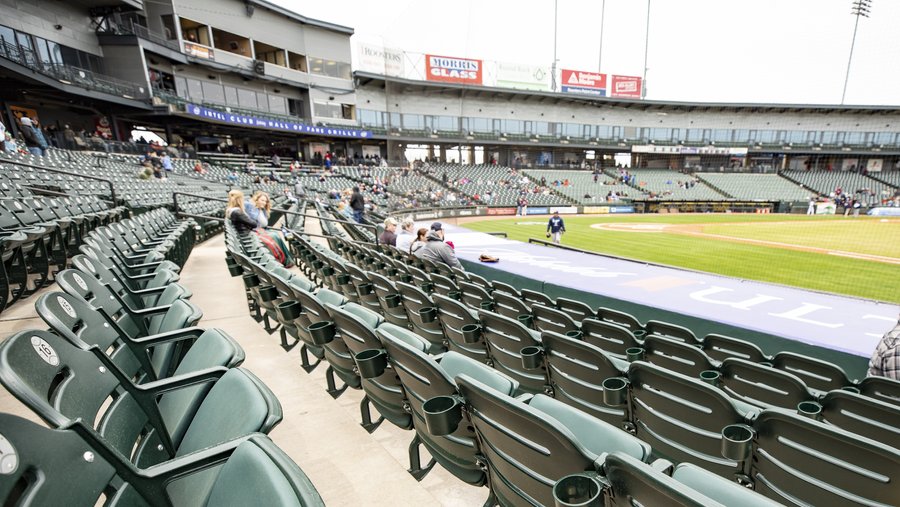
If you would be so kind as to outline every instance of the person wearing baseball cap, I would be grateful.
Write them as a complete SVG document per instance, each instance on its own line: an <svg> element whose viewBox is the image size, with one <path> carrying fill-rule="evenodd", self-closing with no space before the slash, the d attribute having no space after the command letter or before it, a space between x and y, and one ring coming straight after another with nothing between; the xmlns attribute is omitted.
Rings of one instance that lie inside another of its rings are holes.
<svg viewBox="0 0 900 507"><path fill-rule="evenodd" d="M563 219L559 215L558 210L553 212L553 216L549 219L547 227L547 236L550 237L552 233L553 242L556 244L560 244L562 234L565 232L565 225Z"/></svg>
<svg viewBox="0 0 900 507"><path fill-rule="evenodd" d="M462 265L456 257L454 250L451 246L444 242L444 230L440 222L433 222L426 236L426 245L414 252L415 256L438 263L443 263L455 268L464 269Z"/></svg>

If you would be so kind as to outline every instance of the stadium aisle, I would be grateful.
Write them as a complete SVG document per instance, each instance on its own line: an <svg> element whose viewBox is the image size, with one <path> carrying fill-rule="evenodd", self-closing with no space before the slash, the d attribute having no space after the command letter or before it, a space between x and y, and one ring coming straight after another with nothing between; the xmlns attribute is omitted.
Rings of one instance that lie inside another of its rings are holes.
<svg viewBox="0 0 900 507"><path fill-rule="evenodd" d="M192 302L205 311L200 327L219 327L235 338L246 351L247 359L243 365L263 380L278 397L284 409L284 421L272 431L271 438L307 472L328 506L374 505L409 506L442 505L447 507L481 505L487 497L487 489L467 486L437 466L420 484L407 473L407 445L414 435L385 423L370 435L359 424L359 404L363 392L349 390L335 401L325 391L324 364L308 375L300 369L299 346L287 354L280 348L278 334L269 335L250 317L243 299L243 286L240 278L231 278L226 270L224 237L219 235L195 247L182 273L181 283L193 291ZM427 462L428 455L423 452L423 462Z"/></svg>

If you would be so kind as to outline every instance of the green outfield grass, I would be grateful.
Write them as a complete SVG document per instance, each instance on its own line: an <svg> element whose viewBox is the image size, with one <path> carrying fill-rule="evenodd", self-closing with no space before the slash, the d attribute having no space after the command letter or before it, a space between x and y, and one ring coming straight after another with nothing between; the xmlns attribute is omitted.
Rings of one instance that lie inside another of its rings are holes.
<svg viewBox="0 0 900 507"><path fill-rule="evenodd" d="M565 217L567 231L562 240L564 245L621 257L748 279L770 282L900 304L900 239L900 219L887 220L874 217L814 217L786 215L686 214L682 215L606 215ZM471 222L464 227L483 232L507 232L510 239L526 241L530 238L545 239L546 217L519 217L514 219ZM597 224L623 226L661 224L671 227L660 232L644 232L591 228ZM881 261L852 255L882 257ZM803 249L823 249L827 251L808 251Z"/></svg>

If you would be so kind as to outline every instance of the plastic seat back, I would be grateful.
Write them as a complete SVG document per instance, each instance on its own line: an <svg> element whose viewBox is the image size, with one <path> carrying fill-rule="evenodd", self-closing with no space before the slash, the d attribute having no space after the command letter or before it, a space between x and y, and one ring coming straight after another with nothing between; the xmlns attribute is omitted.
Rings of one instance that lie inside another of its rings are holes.
<svg viewBox="0 0 900 507"><path fill-rule="evenodd" d="M474 343L467 343L461 329L467 325L475 325L479 324L478 318L471 309L458 301L435 293L432 299L437 311L437 317L441 324L447 343L448 350L461 354L483 363L487 363L489 359L483 337L479 336Z"/></svg>
<svg viewBox="0 0 900 507"><path fill-rule="evenodd" d="M900 406L900 380L891 379L886 377L876 376L871 376L863 379L858 385L861 394L889 404Z"/></svg>
<svg viewBox="0 0 900 507"><path fill-rule="evenodd" d="M574 322L580 322L587 318L596 318L597 314L595 310L588 305L580 301L575 300L562 297L556 298L556 307L561 311L567 314Z"/></svg>
<svg viewBox="0 0 900 507"><path fill-rule="evenodd" d="M541 334L544 358L547 365L547 372L553 397L558 400L581 410L616 427L624 427L627 417L624 409L603 404L603 381L609 378L623 375L607 354L600 349L588 343L555 333L546 332Z"/></svg>
<svg viewBox="0 0 900 507"><path fill-rule="evenodd" d="M459 375L456 380L460 393L464 398L469 420L475 428L481 452L486 460L492 492L497 498L500 505L553 505L552 486L559 478L573 473L597 469L602 463L601 452L612 452L627 449L642 459L649 453L649 448L624 432L543 395L536 395L528 404L502 395L481 383L465 375ZM588 438L605 441L602 450L580 439Z"/></svg>
<svg viewBox="0 0 900 507"><path fill-rule="evenodd" d="M789 410L795 410L798 404L805 401L814 401L815 397L807 388L801 379L794 375L768 366L758 364L735 358L728 358L721 364L719 370L721 374L722 388L731 397L759 407L779 407Z"/></svg>
<svg viewBox="0 0 900 507"><path fill-rule="evenodd" d="M564 335L569 332L580 330L580 325L573 320L568 314L559 310L539 304L536 304L531 306L535 330L542 332L553 332Z"/></svg>
<svg viewBox="0 0 900 507"><path fill-rule="evenodd" d="M492 295L494 303L494 312L507 317L515 319L522 315L531 315L531 308L525 304L521 297L500 291L495 291Z"/></svg>
<svg viewBox="0 0 900 507"><path fill-rule="evenodd" d="M780 352L771 359L773 367L793 374L800 378L809 388L824 392L851 386L852 383L843 369L832 363L803 355L790 352Z"/></svg>
<svg viewBox="0 0 900 507"><path fill-rule="evenodd" d="M720 390L695 378L685 376L648 363L638 361L631 363L628 373L635 434L653 447L654 451L675 462L690 462L730 479L741 470L739 463L721 456L721 431L725 426L746 422L745 414Z"/></svg>
<svg viewBox="0 0 900 507"><path fill-rule="evenodd" d="M493 301L492 297L484 287L475 283L464 281L458 283L461 294L461 298L462 302L473 309L478 310L482 308L482 303L492 303Z"/></svg>
<svg viewBox="0 0 900 507"><path fill-rule="evenodd" d="M723 361L730 357L735 357L757 363L772 360L756 345L747 341L723 335L715 334L707 334L702 341L702 349L709 357L719 362Z"/></svg>
<svg viewBox="0 0 900 507"><path fill-rule="evenodd" d="M382 313L387 321L398 326L405 327L409 326L409 319L405 309L400 303L399 294L393 281L381 274L369 271L367 274L373 286L374 291L378 298Z"/></svg>
<svg viewBox="0 0 900 507"><path fill-rule="evenodd" d="M493 367L518 381L523 392L538 393L543 392L548 381L544 367L534 370L524 369L521 352L523 348L531 346L540 346L539 338L519 322L488 311L481 310L477 314L482 327L481 334L485 342Z"/></svg>
<svg viewBox="0 0 900 507"><path fill-rule="evenodd" d="M600 320L612 323L628 329L634 332L640 330L644 330L644 327L636 317L626 312L604 307L599 307L597 311L597 315Z"/></svg>
<svg viewBox="0 0 900 507"><path fill-rule="evenodd" d="M444 349L444 334L439 320L425 321L419 313L421 309L434 307L434 304L428 295L418 287L413 285L401 282L396 282L395 285L401 296L402 305L406 310L409 322L410 322L414 331L432 344L431 352L436 353Z"/></svg>
<svg viewBox="0 0 900 507"><path fill-rule="evenodd" d="M750 465L750 477L754 484L754 490L785 505L895 505L900 497L900 451L873 440L797 415L781 411L767 410L762 412L753 424L754 432Z"/></svg>
<svg viewBox="0 0 900 507"><path fill-rule="evenodd" d="M900 427L898 423L900 419L900 406L893 405L883 402L845 390L835 390L825 394L820 401L822 409L820 416L822 420L845 430L883 443L896 449L900 449Z"/></svg>
<svg viewBox="0 0 900 507"><path fill-rule="evenodd" d="M586 342L591 344L618 358L623 359L627 357L626 350L634 348L642 348L643 344L637 340L635 336L631 330L625 327L605 321L596 319L585 319L581 324L581 330L583 334L582 339Z"/></svg>
<svg viewBox="0 0 900 507"><path fill-rule="evenodd" d="M652 334L645 339L643 344L645 360L661 367L690 377L698 378L702 371L714 370L715 366L710 359L701 349L684 342Z"/></svg>
<svg viewBox="0 0 900 507"><path fill-rule="evenodd" d="M524 301L529 307L535 304L542 304L549 307L555 307L555 302L550 297L543 293L528 289L522 289L520 293Z"/></svg>
<svg viewBox="0 0 900 507"><path fill-rule="evenodd" d="M663 321L650 320L644 325L648 335L654 334L693 345L700 345L700 342L694 333L685 327Z"/></svg>

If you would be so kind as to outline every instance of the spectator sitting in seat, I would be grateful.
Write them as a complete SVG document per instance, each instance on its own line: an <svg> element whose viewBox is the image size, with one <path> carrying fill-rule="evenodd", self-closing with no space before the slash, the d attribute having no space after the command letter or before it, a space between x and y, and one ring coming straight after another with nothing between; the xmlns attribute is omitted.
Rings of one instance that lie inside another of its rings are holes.
<svg viewBox="0 0 900 507"><path fill-rule="evenodd" d="M235 189L230 191L228 195L228 202L225 213L226 219L232 222L238 232L247 232L256 228L257 223L246 215L244 208L244 194L239 190Z"/></svg>
<svg viewBox="0 0 900 507"><path fill-rule="evenodd" d="M877 346L869 363L868 376L882 376L898 380L900 380L900 318L892 329L885 334Z"/></svg>
<svg viewBox="0 0 900 507"><path fill-rule="evenodd" d="M438 263L443 263L455 268L464 269L462 265L457 258L452 248L444 242L444 231L441 222L436 222L431 225L431 229L426 235L426 242L423 247L414 252L417 257L429 260Z"/></svg>
<svg viewBox="0 0 900 507"><path fill-rule="evenodd" d="M395 246L402 252L408 252L412 243L415 239L415 236L413 232L414 222L409 216L400 222L400 232L397 234Z"/></svg>
<svg viewBox="0 0 900 507"><path fill-rule="evenodd" d="M414 254L424 247L426 243L426 237L429 229L424 228L420 228L417 232L416 238L412 242L408 250L408 254Z"/></svg>
<svg viewBox="0 0 900 507"><path fill-rule="evenodd" d="M397 227L398 223L394 218L389 217L384 220L384 231L378 239L380 243L385 245L396 246L397 242L397 236L395 232Z"/></svg>
<svg viewBox="0 0 900 507"><path fill-rule="evenodd" d="M256 232L261 235L265 235L272 239L282 251L284 255L283 265L288 268L293 267L292 258L284 240L278 232L266 230L271 214L271 200L266 192L260 192L255 193L248 202L244 203L244 211L250 219L256 222L257 228Z"/></svg>

